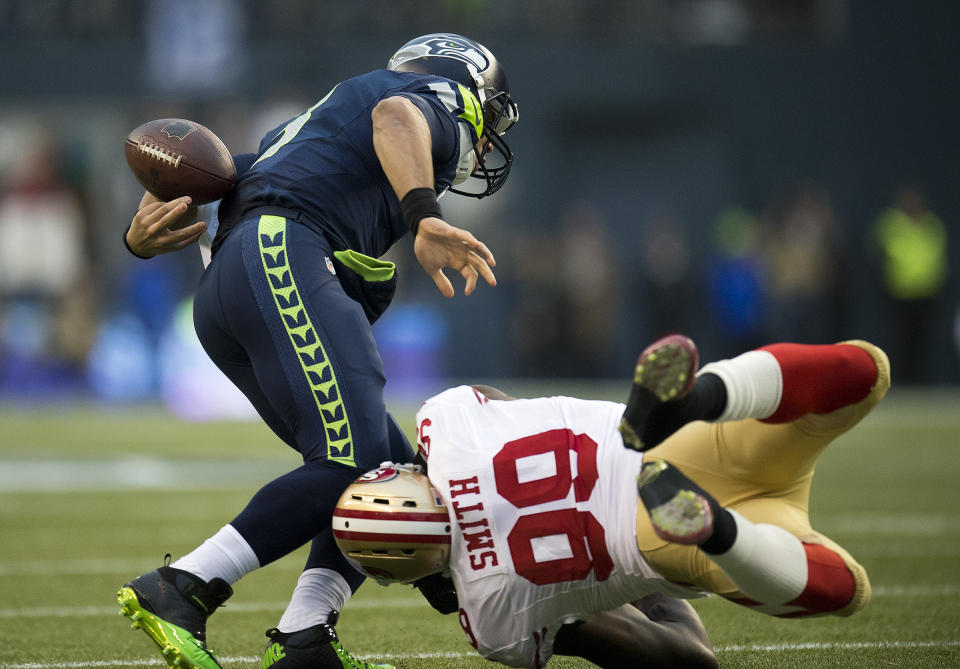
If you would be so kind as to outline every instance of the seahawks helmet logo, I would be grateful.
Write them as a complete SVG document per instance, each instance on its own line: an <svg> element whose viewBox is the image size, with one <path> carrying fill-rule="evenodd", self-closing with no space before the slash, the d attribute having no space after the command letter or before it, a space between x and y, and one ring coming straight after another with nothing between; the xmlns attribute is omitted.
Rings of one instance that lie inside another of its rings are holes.
<svg viewBox="0 0 960 669"><path fill-rule="evenodd" d="M478 72L484 72L489 66L489 61L483 53L468 43L443 37L436 37L423 42L426 51L425 55L431 55L455 58L475 67Z"/></svg>

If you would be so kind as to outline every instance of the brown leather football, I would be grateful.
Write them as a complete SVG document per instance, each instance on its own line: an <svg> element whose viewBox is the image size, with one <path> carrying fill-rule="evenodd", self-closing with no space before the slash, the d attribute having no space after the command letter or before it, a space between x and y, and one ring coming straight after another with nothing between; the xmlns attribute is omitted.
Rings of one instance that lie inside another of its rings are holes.
<svg viewBox="0 0 960 669"><path fill-rule="evenodd" d="M221 140L209 129L193 121L182 119L158 119L143 124L130 132L125 141L125 153L127 162L134 175L143 187L162 200L167 201L189 194L195 205L221 199L236 183L236 169L230 152Z"/></svg>

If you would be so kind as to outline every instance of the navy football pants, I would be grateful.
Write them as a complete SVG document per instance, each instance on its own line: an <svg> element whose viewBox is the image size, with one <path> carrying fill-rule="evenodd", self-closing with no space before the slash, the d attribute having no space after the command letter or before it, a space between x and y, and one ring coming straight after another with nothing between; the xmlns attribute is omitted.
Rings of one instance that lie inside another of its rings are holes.
<svg viewBox="0 0 960 669"><path fill-rule="evenodd" d="M243 392L272 430L303 457L304 465L264 486L231 523L251 546L262 566L314 540L306 568L325 567L340 572L355 590L364 578L345 561L333 541L330 523L338 496L358 474L377 467L383 460L412 461L411 446L386 410L383 397L384 371L372 332L361 305L347 296L327 259L334 258L326 239L302 225L276 216L259 216L239 224L231 232L201 278L193 307L197 335L210 358Z"/></svg>

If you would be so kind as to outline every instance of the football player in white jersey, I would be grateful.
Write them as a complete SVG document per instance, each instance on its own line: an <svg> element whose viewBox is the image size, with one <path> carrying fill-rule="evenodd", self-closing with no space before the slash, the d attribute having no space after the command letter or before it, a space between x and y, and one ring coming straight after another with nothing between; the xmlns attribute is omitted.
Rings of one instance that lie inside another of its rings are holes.
<svg viewBox="0 0 960 669"><path fill-rule="evenodd" d="M602 666L716 666L711 645L692 607L671 597L693 598L712 593L773 616L850 615L866 606L871 590L865 571L844 549L811 528L807 514L810 483L816 458L831 441L861 420L884 395L890 383L889 364L883 351L862 340L826 346L775 344L697 369L697 351L691 340L674 334L651 345L640 355L628 404L559 397L515 400L492 388L459 386L428 399L417 414L419 455L428 466L426 476L398 466L384 466L353 483L341 499L332 524L339 546L356 567L383 582L411 582L449 570L456 592L460 622L471 644L485 657L513 666L543 667L554 653L584 657Z"/></svg>

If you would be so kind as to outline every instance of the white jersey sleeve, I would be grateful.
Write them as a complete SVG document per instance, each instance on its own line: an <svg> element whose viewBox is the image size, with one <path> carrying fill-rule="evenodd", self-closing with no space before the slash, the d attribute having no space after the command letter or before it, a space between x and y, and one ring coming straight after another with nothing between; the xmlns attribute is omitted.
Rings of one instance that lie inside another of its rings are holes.
<svg viewBox="0 0 960 669"><path fill-rule="evenodd" d="M451 549L451 568L460 603L460 622L472 645L485 657L515 667L543 667L552 655L553 641L561 626L625 604L655 591L690 597L698 594L669 584L649 568L636 545L636 514L639 503L635 480L642 464L642 454L623 447L617 428L624 405L562 397L505 401L490 400L471 387L463 386L445 391L424 403L417 416L419 446L428 463L428 475L447 505L456 528Z"/></svg>
<svg viewBox="0 0 960 669"><path fill-rule="evenodd" d="M199 240L199 245L203 267L206 268L209 264L211 260L211 251L212 241L216 235L219 224L218 217L218 211L220 200L215 200L217 201L197 206L198 211L196 220L205 220L207 223L207 228L201 236Z"/></svg>

